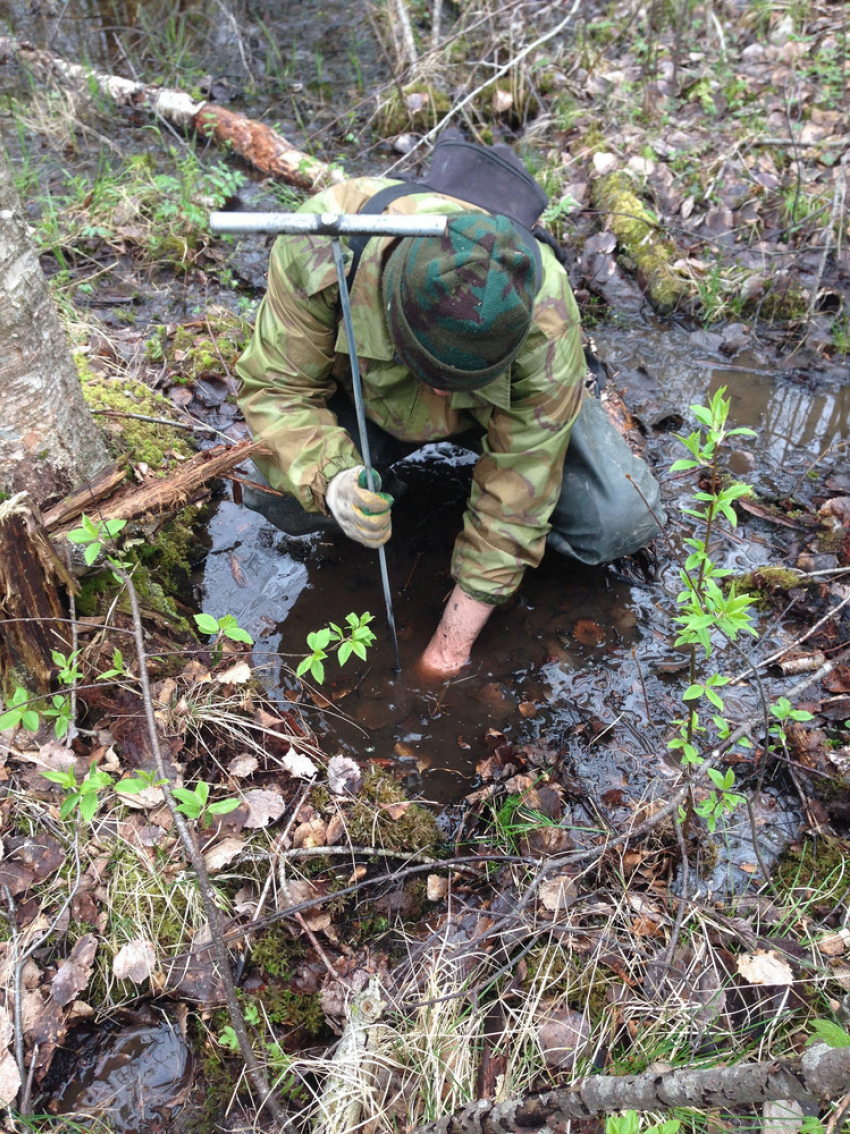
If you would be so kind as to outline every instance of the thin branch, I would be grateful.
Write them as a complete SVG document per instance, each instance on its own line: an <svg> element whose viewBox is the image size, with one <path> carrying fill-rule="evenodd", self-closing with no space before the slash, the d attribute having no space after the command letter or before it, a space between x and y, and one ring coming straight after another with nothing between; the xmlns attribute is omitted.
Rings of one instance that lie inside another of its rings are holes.
<svg viewBox="0 0 850 1134"><path fill-rule="evenodd" d="M414 152L425 143L429 141L445 127L446 123L477 97L484 90L513 68L530 53L559 34L567 28L581 4L581 0L575 0L567 16L554 28L525 47L475 89L457 103L443 116L440 123L421 137L404 156L394 163L385 171L384 176L388 176Z"/></svg>
<svg viewBox="0 0 850 1134"><path fill-rule="evenodd" d="M140 673L140 683L149 738L163 793L181 842L196 874L204 908L210 927L212 939L211 945L224 990L228 1012L248 1074L261 1097L260 1108L267 1106L276 1121L284 1131L290 1128L289 1119L274 1095L267 1078L255 1055L238 998L232 974L219 911L215 901L205 861L183 816L178 810L171 788L171 783L161 750L147 671L147 657L144 645L143 628L137 594L129 572L120 566L119 573L127 590L131 607L136 650Z"/></svg>

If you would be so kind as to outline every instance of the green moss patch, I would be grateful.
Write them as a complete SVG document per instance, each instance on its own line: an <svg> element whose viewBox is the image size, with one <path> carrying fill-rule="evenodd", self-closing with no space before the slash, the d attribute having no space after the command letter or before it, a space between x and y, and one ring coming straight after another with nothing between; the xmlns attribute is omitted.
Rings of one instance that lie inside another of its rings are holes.
<svg viewBox="0 0 850 1134"><path fill-rule="evenodd" d="M399 851L433 851L441 841L440 831L432 814L420 805L410 802L404 790L392 777L376 768L367 773L357 800L345 817L348 836L354 845L376 845ZM397 805L407 805L400 815Z"/></svg>
<svg viewBox="0 0 850 1134"><path fill-rule="evenodd" d="M116 416L98 415L109 447L115 455L127 453L132 464L144 463L153 471L162 470L163 476L167 471L167 461L173 456L188 458L193 452L182 430L158 423L139 420L135 417L118 415L141 415L149 417L168 418L174 416L174 408L169 400L149 389L143 382L98 374L92 371L83 355L77 354L75 358L86 401L92 410L113 411Z"/></svg>
<svg viewBox="0 0 850 1134"><path fill-rule="evenodd" d="M203 320L177 328L173 335L165 342L164 328L147 346L148 357L166 356L172 380L188 384L203 378L233 378L235 364L247 344L250 328L244 319L221 307L211 307Z"/></svg>

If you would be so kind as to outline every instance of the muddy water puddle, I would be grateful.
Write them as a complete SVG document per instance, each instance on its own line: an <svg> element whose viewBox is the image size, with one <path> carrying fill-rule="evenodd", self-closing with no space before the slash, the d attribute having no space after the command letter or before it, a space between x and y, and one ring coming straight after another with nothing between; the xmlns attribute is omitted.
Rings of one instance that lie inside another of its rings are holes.
<svg viewBox="0 0 850 1134"><path fill-rule="evenodd" d="M445 445L429 447L397 467L408 488L394 508L394 537L386 549L403 670L394 674L375 556L339 536L289 539L229 500L221 502L209 526L210 550L202 583L204 608L215 614L232 613L256 638L255 660L264 663L267 687L283 700L298 695L291 670L305 654L308 632L353 612L372 611L379 640L366 663L331 664L321 692L330 702L325 708L305 703L304 712L328 750L395 766L411 789L442 805L457 803L476 785L476 766L493 747L493 733L503 733L511 743L533 745L579 779L586 796L577 817L620 828L640 798L662 796L671 771L665 758L666 724L681 711L682 657L672 648L674 599L680 585L673 550L659 540L656 565L628 580L609 567L587 568L551 552L537 571L528 573L518 597L494 614L474 649L473 662L457 679L432 688L414 670L452 586L448 570L454 536L461 524L474 455ZM730 457L763 492L785 493L826 449L847 437L850 391L832 372L815 385L775 372L756 354L733 370L683 328L636 324L594 333L602 356L616 374L617 385L645 423L679 421L687 432L694 427L688 408L725 384L732 397L735 422L759 430ZM717 549L719 559L738 573L781 560L793 542L788 532L748 523ZM677 503L685 503L690 485L664 471L681 453L672 433L650 429L649 452L660 471L671 519L667 530L676 544L685 533ZM797 820L795 805L773 793L755 799L763 856L769 857L793 835ZM753 863L748 819L735 818L726 827L727 853L715 868L715 884L726 889L732 873ZM730 716L749 714L757 701L745 681L729 693ZM788 642L784 630L773 624L761 647L769 651ZM840 470L840 450L822 463Z"/></svg>
<svg viewBox="0 0 850 1134"><path fill-rule="evenodd" d="M109 1116L110 1128L121 1134L138 1134L178 1128L180 1109L192 1084L193 1056L173 1022L165 1018L158 1022L141 1023L113 1030L101 1029L88 1036L77 1035L77 1060L68 1070L68 1080L54 1099L51 1108L57 1114L104 1114Z"/></svg>

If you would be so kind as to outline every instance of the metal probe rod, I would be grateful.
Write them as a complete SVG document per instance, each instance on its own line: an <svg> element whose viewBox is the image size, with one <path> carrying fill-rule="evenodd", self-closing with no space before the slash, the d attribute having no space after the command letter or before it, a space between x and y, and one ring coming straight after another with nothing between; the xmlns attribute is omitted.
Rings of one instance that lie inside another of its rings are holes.
<svg viewBox="0 0 850 1134"><path fill-rule="evenodd" d="M333 236L365 235L383 237L430 236L442 235L445 231L448 218L444 215L403 216L324 213L320 214L302 213L214 212L209 215L211 232L226 234L281 234L298 235L309 234Z"/></svg>
<svg viewBox="0 0 850 1134"><path fill-rule="evenodd" d="M355 342L343 253L339 238L335 236L331 241L337 273L346 336L349 346L351 372L362 459L364 463L368 488L372 492L377 491L368 438L363 400L360 374ZM395 672L400 672L401 668L396 629L384 546L380 545L377 550L388 625L393 648Z"/></svg>
<svg viewBox="0 0 850 1134"><path fill-rule="evenodd" d="M361 451L369 491L376 491L375 473L372 467L362 392L362 387L353 328L350 302L340 235L361 235L395 237L443 235L449 218L444 215L412 216L371 216L358 214L256 213L213 212L210 217L210 229L216 233L243 234L310 234L330 236L337 275L346 337L348 342L352 380ZM395 672L401 671L398 643L384 545L378 547L379 564L388 624L393 648Z"/></svg>

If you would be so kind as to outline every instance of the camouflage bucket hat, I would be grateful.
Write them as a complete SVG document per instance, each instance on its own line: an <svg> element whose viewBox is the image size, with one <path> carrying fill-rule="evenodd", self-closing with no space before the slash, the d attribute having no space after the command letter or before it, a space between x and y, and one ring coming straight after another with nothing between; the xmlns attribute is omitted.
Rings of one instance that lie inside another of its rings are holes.
<svg viewBox="0 0 850 1134"><path fill-rule="evenodd" d="M475 389L495 379L516 358L530 326L535 292L535 259L526 241L507 217L468 213L451 217L444 236L402 239L389 258L383 273L383 295L390 333L400 360L420 379L436 388L454 391Z"/></svg>

